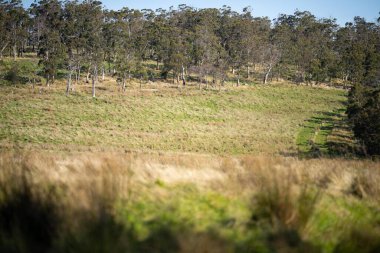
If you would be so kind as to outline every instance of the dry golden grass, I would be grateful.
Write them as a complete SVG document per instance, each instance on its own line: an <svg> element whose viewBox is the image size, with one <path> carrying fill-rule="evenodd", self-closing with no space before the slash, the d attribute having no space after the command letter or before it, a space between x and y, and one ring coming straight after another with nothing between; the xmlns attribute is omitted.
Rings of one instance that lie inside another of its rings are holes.
<svg viewBox="0 0 380 253"><path fill-rule="evenodd" d="M337 245L342 235L342 222L354 227L357 221L369 225L377 219L370 210L378 210L380 197L380 163L366 160L319 159L303 160L293 158L258 156L224 156L170 153L136 153L104 152L60 153L32 151L26 153L4 152L0 153L0 193L8 188L17 192L26 184L33 194L32 204L37 206L33 214L39 215L55 209L65 223L58 225L63 237L61 246L65 248L69 240L77 237L82 252L99 244L90 245L94 240L111 250L115 246L125 249L129 247L123 238L128 238L142 247L173 247L177 249L171 252L218 252L240 252L239 247L251 248L268 246L252 245L250 240L255 240L259 243L267 240L277 250L289 250L293 247L312 250L317 242L327 249L329 245ZM7 195L0 194L0 211L4 208L1 203L7 203ZM296 236L296 246L291 246L288 236ZM324 225L327 221L332 227L327 232ZM265 233L260 237L250 237L256 233ZM29 200L29 195L21 195L23 199ZM164 246L163 241L174 244ZM98 239L95 235L105 236ZM378 233L374 230L375 239Z"/></svg>
<svg viewBox="0 0 380 253"><path fill-rule="evenodd" d="M240 194L245 191L260 191L264 186L273 184L288 188L290 184L301 186L315 186L331 194L352 194L358 197L376 200L380 200L380 163L369 160L321 159L300 160L295 158L259 156L226 156L204 155L185 153L139 153L102 152L60 153L33 151L19 154L14 152L1 152L0 163L1 168L11 167L11 170L1 170L1 180L5 182L9 172L20 177L22 171L32 178L34 182L50 182L63 184L74 193L74 197L80 197L80 192L90 189L101 190L116 187L113 191L119 194L127 194L131 184L150 184L159 180L168 184L190 183L205 188L209 188L223 192ZM86 203L82 199L79 203Z"/></svg>

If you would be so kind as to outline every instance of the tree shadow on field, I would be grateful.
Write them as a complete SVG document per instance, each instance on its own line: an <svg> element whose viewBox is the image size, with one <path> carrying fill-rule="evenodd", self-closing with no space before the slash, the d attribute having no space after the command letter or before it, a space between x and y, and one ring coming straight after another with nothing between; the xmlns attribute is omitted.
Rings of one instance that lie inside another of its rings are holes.
<svg viewBox="0 0 380 253"><path fill-rule="evenodd" d="M142 240L137 237L133 227L117 220L112 211L102 207L97 211L84 210L70 217L62 213L58 201L58 196L53 193L43 197L33 193L29 184L25 182L11 190L6 189L2 184L0 195L0 252L11 253L23 253L36 252L40 253L51 252L73 253L90 252L96 252L101 253L112 252L116 253L120 252L179 252L179 244L171 227L158 223L146 238Z"/></svg>
<svg viewBox="0 0 380 253"><path fill-rule="evenodd" d="M53 195L43 199L33 194L28 184L24 181L23 183L12 188L8 188L7 186L1 185L0 220L0 252L6 252L10 253L17 252L41 252L39 253L49 252L53 244L55 238L58 234L58 228L60 223L55 204L50 200Z"/></svg>
<svg viewBox="0 0 380 253"><path fill-rule="evenodd" d="M331 158L336 157L342 157L351 158L362 154L359 146L356 142L351 129L344 109L340 109L332 112L317 112L317 115L306 121L304 126L300 133L298 138L302 138L302 140L297 143L299 147L299 157L306 158L329 157Z"/></svg>

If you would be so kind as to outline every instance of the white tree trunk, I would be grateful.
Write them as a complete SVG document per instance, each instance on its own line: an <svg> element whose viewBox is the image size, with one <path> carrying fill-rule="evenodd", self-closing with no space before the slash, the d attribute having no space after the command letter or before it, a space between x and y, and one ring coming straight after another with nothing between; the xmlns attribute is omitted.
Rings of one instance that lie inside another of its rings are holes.
<svg viewBox="0 0 380 253"><path fill-rule="evenodd" d="M125 92L126 90L126 80L125 75L122 79L122 91Z"/></svg>
<svg viewBox="0 0 380 253"><path fill-rule="evenodd" d="M71 88L72 78L72 69L70 68L68 75L67 84L66 91L66 95L70 95L69 94Z"/></svg>
<svg viewBox="0 0 380 253"><path fill-rule="evenodd" d="M8 42L1 48L0 53L0 59L3 59L3 53L4 51L7 47L9 43Z"/></svg>
<svg viewBox="0 0 380 253"><path fill-rule="evenodd" d="M272 69L272 64L270 64L266 73L265 74L263 82L265 84L267 84L268 78L270 73Z"/></svg>
<svg viewBox="0 0 380 253"><path fill-rule="evenodd" d="M17 46L15 43L13 46L13 57L15 61L17 57Z"/></svg>
<svg viewBox="0 0 380 253"><path fill-rule="evenodd" d="M183 86L187 85L186 84L185 73L185 69L183 65L182 66L182 74L181 74Z"/></svg>
<svg viewBox="0 0 380 253"><path fill-rule="evenodd" d="M92 78L92 97L95 98L96 96L96 92L95 87L96 89L97 74L97 66L95 66L94 69L94 74Z"/></svg>
<svg viewBox="0 0 380 253"><path fill-rule="evenodd" d="M50 87L50 75L48 74L46 78L46 86L49 87Z"/></svg>

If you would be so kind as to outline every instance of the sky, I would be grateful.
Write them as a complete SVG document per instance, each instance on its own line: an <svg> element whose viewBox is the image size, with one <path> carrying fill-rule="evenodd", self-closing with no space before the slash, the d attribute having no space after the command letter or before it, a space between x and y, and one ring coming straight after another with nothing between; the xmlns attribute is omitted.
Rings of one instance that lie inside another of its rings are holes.
<svg viewBox="0 0 380 253"><path fill-rule="evenodd" d="M235 11L241 11L244 7L248 6L252 7L253 16L257 17L266 16L272 19L276 18L280 13L289 14L293 14L296 9L303 11L307 10L319 18L336 18L338 23L343 26L347 22L352 21L355 16L359 16L363 17L370 22L375 22L379 16L380 8L380 0L232 0L228 1L222 0L192 0L190 1L180 0L109 0L102 0L103 5L108 9L112 9L117 10L123 7L127 7L131 9L156 9L160 8L167 9L171 6L177 7L180 3L197 8L220 8L224 5L230 6ZM24 0L23 3L27 7L35 0Z"/></svg>

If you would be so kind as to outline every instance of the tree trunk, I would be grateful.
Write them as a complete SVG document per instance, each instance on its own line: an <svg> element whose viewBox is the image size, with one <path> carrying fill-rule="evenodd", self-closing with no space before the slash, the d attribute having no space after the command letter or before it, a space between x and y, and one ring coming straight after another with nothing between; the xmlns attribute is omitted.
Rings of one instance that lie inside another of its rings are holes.
<svg viewBox="0 0 380 253"><path fill-rule="evenodd" d="M181 74L183 86L187 85L186 84L185 73L185 69L183 65L182 66L182 74Z"/></svg>
<svg viewBox="0 0 380 253"><path fill-rule="evenodd" d="M69 94L71 88L72 78L72 69L70 69L68 75L67 84L66 91L66 95L70 95Z"/></svg>
<svg viewBox="0 0 380 253"><path fill-rule="evenodd" d="M78 70L77 83L79 83L81 75L81 72L80 65L78 65Z"/></svg>
<svg viewBox="0 0 380 253"><path fill-rule="evenodd" d="M86 83L89 83L90 72L90 68L89 67L86 77Z"/></svg>
<svg viewBox="0 0 380 253"><path fill-rule="evenodd" d="M46 78L46 86L49 87L50 87L50 75L48 74Z"/></svg>
<svg viewBox="0 0 380 253"><path fill-rule="evenodd" d="M247 78L250 79L250 68L251 67L247 66Z"/></svg>
<svg viewBox="0 0 380 253"><path fill-rule="evenodd" d="M96 97L96 93L95 89L97 78L97 66L94 66L94 74L92 78L92 97L94 98Z"/></svg>
<svg viewBox="0 0 380 253"><path fill-rule="evenodd" d="M17 46L15 43L13 46L13 57L15 61L17 57Z"/></svg>
<svg viewBox="0 0 380 253"><path fill-rule="evenodd" d="M102 70L102 82L106 81L105 80L105 69L103 65Z"/></svg>
<svg viewBox="0 0 380 253"><path fill-rule="evenodd" d="M265 84L267 84L268 78L270 73L272 69L272 64L270 64L268 69L266 73L265 74L263 82Z"/></svg>
<svg viewBox="0 0 380 253"><path fill-rule="evenodd" d="M3 59L3 53L4 51L7 47L9 43L8 42L1 48L0 55L0 59Z"/></svg>
<svg viewBox="0 0 380 253"><path fill-rule="evenodd" d="M122 91L125 92L126 90L126 79L125 74L122 79Z"/></svg>
<svg viewBox="0 0 380 253"><path fill-rule="evenodd" d="M75 70L75 85L77 85L78 79L78 71Z"/></svg>

